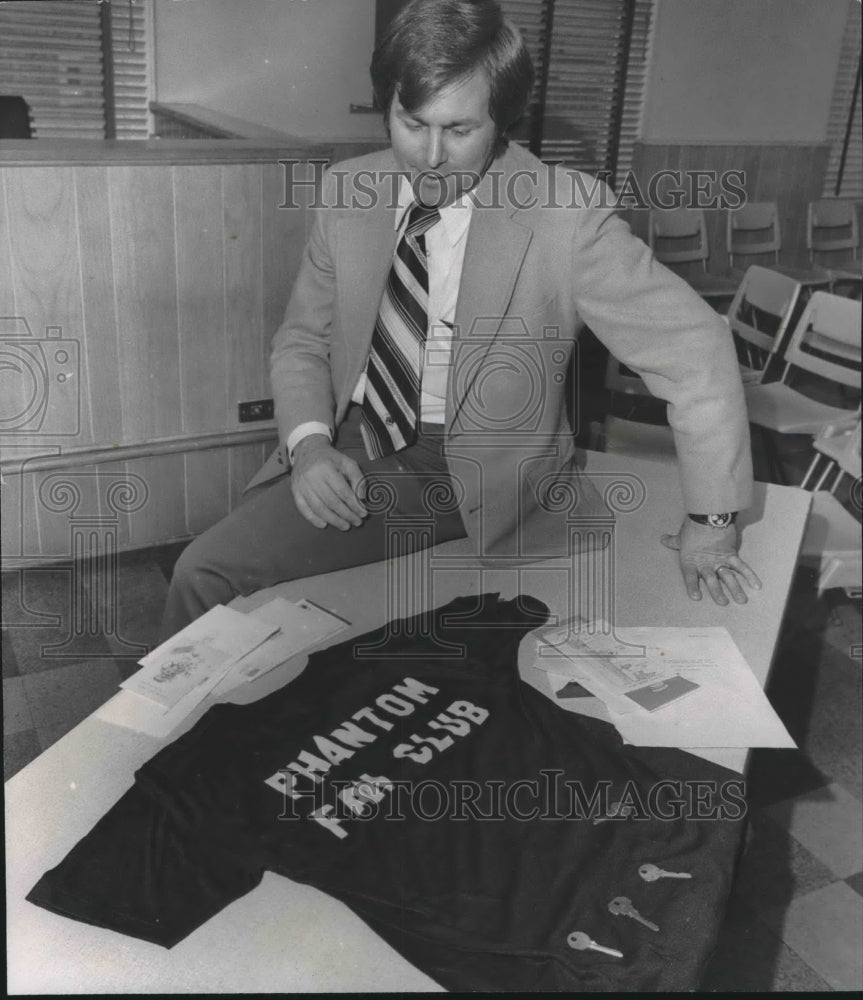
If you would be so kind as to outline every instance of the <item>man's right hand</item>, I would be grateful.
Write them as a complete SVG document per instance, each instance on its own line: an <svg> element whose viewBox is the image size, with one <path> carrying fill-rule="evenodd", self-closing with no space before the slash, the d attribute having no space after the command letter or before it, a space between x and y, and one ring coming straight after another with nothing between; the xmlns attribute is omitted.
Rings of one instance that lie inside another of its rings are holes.
<svg viewBox="0 0 863 1000"><path fill-rule="evenodd" d="M295 502L300 513L315 527L322 528L331 525L343 531L349 530L351 526L359 526L367 513L356 493L364 474L357 462L335 449L324 434L313 434L300 440L293 452L291 484Z"/></svg>

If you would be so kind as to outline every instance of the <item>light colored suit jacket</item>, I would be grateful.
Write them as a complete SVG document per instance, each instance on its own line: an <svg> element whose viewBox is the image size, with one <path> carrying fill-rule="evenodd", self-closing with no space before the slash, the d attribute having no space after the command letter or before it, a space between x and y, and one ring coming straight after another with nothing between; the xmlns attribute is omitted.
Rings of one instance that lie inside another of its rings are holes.
<svg viewBox="0 0 863 1000"><path fill-rule="evenodd" d="M477 187L456 311L446 414L446 453L466 528L482 556L563 552L564 532L571 532L573 515L585 521L608 510L595 491L578 477L572 429L566 414L565 375L579 330L586 324L614 355L641 375L653 395L668 401L668 418L674 432L685 504L689 512L737 511L750 503L751 463L745 402L734 349L726 324L685 282L660 264L610 206L613 196L593 178L544 164L513 144L498 157ZM389 150L338 164L327 173L310 237L283 322L273 341L271 376L281 442L301 423L314 419L338 428L365 365L377 312L396 243L394 159ZM284 453L273 456L254 482L286 471ZM568 496L547 489L553 483L568 484Z"/></svg>

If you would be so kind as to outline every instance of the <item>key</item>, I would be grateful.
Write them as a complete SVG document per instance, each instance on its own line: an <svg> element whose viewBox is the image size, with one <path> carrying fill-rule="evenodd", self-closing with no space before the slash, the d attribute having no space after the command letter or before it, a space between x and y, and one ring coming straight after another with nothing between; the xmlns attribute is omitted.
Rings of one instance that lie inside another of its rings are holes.
<svg viewBox="0 0 863 1000"><path fill-rule="evenodd" d="M640 877L647 882L653 882L661 878L687 879L691 879L692 875L688 873L666 871L653 864L648 863L640 866L638 870Z"/></svg>
<svg viewBox="0 0 863 1000"><path fill-rule="evenodd" d="M607 814L603 816L594 817L593 824L597 825L608 820L619 816L622 819L626 819L635 814L636 811L633 805L618 801L609 804Z"/></svg>
<svg viewBox="0 0 863 1000"><path fill-rule="evenodd" d="M659 931L658 925L642 917L635 908L629 898L625 897L615 897L608 905L609 912L615 916L622 915L629 917L636 920L646 927L654 931Z"/></svg>
<svg viewBox="0 0 863 1000"><path fill-rule="evenodd" d="M593 950L619 958L624 958L623 953L617 950L599 945L591 939L586 933L580 931L576 931L569 934L567 938L567 942L572 949L579 950Z"/></svg>

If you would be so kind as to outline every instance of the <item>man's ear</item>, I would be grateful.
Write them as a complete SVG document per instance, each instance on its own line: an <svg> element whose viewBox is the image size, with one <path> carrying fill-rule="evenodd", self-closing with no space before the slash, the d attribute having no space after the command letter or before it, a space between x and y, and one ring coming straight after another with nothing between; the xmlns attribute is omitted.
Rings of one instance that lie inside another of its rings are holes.
<svg viewBox="0 0 863 1000"><path fill-rule="evenodd" d="M391 127L390 122L394 100L395 100L395 93L394 93L387 108L383 109L383 122L386 134L388 139L391 138Z"/></svg>

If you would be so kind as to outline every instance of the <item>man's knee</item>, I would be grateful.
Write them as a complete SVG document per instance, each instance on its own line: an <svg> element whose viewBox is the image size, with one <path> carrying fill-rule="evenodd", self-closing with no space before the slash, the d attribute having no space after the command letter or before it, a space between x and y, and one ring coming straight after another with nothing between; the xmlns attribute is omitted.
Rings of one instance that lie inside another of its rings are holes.
<svg viewBox="0 0 863 1000"><path fill-rule="evenodd" d="M196 544L199 539L193 539L183 550L180 554L175 563L172 572L171 585L183 584L193 578L194 574L194 570L197 560Z"/></svg>
<svg viewBox="0 0 863 1000"><path fill-rule="evenodd" d="M191 541L180 555L175 564L171 581L171 588L180 593L205 599L201 602L208 605L221 602L233 596L229 583L217 566L214 552L206 533Z"/></svg>

